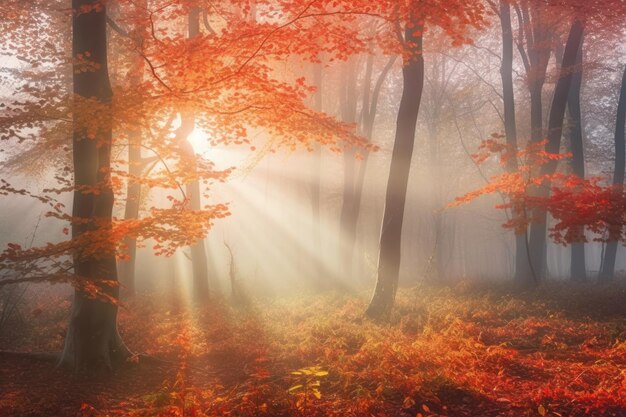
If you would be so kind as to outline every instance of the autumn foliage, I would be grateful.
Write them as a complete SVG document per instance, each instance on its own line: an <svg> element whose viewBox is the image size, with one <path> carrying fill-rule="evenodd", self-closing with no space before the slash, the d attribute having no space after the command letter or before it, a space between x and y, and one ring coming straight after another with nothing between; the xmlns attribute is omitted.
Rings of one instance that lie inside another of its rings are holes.
<svg viewBox="0 0 626 417"><path fill-rule="evenodd" d="M366 298L341 295L307 296L294 299L255 303L250 309L236 309L221 303L195 314L169 299L148 299L125 306L120 311L120 329L125 339L144 355L133 368L115 373L109 381L96 382L98 396L66 394L64 390L80 390L81 377L36 390L42 401L30 401L33 386L66 374L30 360L30 369L19 378L6 378L21 361L0 356L5 395L0 400L0 411L92 416L116 415L135 416L367 416L475 416L478 409L483 416L618 416L625 406L624 375L626 348L623 339L623 290L586 286L575 291L558 284L519 294L504 287L489 290L465 283L454 288L440 289L424 286L398 292L398 307L388 324L377 324L361 318ZM39 298L30 324L22 329L15 327L11 339L2 343L27 344L34 350L58 349L63 339L56 336L64 327L63 303Z"/></svg>
<svg viewBox="0 0 626 417"><path fill-rule="evenodd" d="M506 167L510 158L517 158L517 169L511 173L507 171L491 177L485 186L457 198L449 207L453 207L468 203L481 196L492 194L500 195L504 202L495 207L506 211L507 220L502 226L518 233L524 233L530 223L537 221L536 214L541 211L550 213L555 223L549 226L550 236L558 243L565 244L589 240L586 233L580 233L585 228L593 234L593 240L601 242L626 240L626 194L623 186L607 185L608 180L598 177L582 179L576 175L559 172L547 174L541 172L546 165L568 160L572 154L556 154L545 151L546 141L528 143L524 149L516 150L503 143L499 134L493 134L491 139L483 141L477 153L472 156L476 164L481 165L493 159L498 159L501 166ZM550 192L542 194L537 191L541 188L549 188Z"/></svg>
<svg viewBox="0 0 626 417"><path fill-rule="evenodd" d="M295 56L305 61L316 61L322 52L330 59L342 59L366 48L367 39L345 22L368 10L340 11L324 2L286 2L270 3L256 2L260 19L251 18L250 1L214 4L209 15L195 16L199 24L203 20L201 34L189 40L184 22L197 4L190 2L141 2L121 1L109 6L111 103L100 103L91 97L72 97L69 71L92 72L98 68L89 52L71 58L69 46L42 50L29 46L34 39L66 36L62 31L43 32L40 27L50 15L63 22L73 11L55 8L55 3L36 2L16 9L29 14L20 17L20 32L9 18L1 20L11 35L6 51L20 50L19 60L32 66L13 88L25 99L6 104L0 119L0 139L14 145L3 164L14 173L34 176L53 175L55 183L40 189L24 189L2 179L0 195L24 195L50 206L45 216L60 219L59 236L69 238L29 249L13 243L0 254L1 283L53 281L88 287L84 277L75 277L70 259L106 257L112 249L120 260L126 259L128 239L152 246L156 255L172 255L176 249L204 239L215 221L230 214L227 203L211 200L210 185L226 181L235 167L217 169L213 163L179 146L194 129L202 131L211 146L237 146L262 155L282 149L311 148L318 143L337 153L350 146L366 151L376 149L357 136L352 125L341 124L329 115L311 110L304 101L315 89L291 70L281 70L279 64ZM88 140L95 140L111 119L113 124L112 159L103 176L107 182L79 188L72 184L71 147L67 137L71 129L86 131ZM70 191L97 196L110 186L117 202L110 231L108 221L92 222L87 233L69 237L70 226L79 223L64 204ZM143 188L139 218L124 218L118 213L124 208L128 182ZM183 187L195 181L202 182L202 196L188 196ZM322 50L315 36L323 33L328 40L328 50ZM97 2L74 13L84 14L103 6ZM206 200L199 209L190 207L192 197ZM139 160L131 160L128 148L139 147ZM166 204L154 202L154 195L167 195ZM192 126L181 126L190 113ZM264 138L251 143L251 132ZM336 14L347 15L334 20Z"/></svg>

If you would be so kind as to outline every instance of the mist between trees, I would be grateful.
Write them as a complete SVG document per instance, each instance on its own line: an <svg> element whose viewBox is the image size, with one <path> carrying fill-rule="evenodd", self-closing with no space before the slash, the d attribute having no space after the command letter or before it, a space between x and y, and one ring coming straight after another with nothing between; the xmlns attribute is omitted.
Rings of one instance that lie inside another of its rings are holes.
<svg viewBox="0 0 626 417"><path fill-rule="evenodd" d="M551 241L550 229L559 224L547 182L514 195L504 188L460 207L448 207L456 198L491 184L495 175L516 172L524 164L516 154L503 164L497 152L477 162L480 143L494 137L515 151L537 142L548 155L570 154L541 165L529 165L528 178L558 174L597 179L598 192L614 187L610 207L623 208L624 132L625 4L619 1L408 1L302 1L240 0L215 3L200 1L4 1L0 5L0 130L2 183L0 278L5 314L12 314L16 285L27 294L36 283L52 293L76 292L61 362L73 367L111 367L131 354L117 332L118 301L162 291L199 306L221 297L246 300L318 291L374 292L366 312L371 319L389 318L398 287L419 283L453 284L463 281L514 281L526 288L549 280L603 281L624 280L623 211L610 218L590 215L593 205L571 196L582 224L568 224L567 246ZM520 195L545 202L545 208L519 209ZM501 226L513 218L525 223L515 231Z"/></svg>

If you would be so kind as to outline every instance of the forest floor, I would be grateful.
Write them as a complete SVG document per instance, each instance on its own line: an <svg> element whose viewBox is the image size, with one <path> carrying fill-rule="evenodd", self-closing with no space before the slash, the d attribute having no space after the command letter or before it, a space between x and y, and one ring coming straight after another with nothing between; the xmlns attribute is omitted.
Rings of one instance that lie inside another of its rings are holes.
<svg viewBox="0 0 626 417"><path fill-rule="evenodd" d="M332 293L256 302L240 309L220 301L203 310L190 312L184 304L141 295L120 309L120 330L130 349L157 359L135 361L109 375L92 378L55 368L51 363L31 358L0 354L0 415L5 416L381 416L626 416L626 289L623 285L610 287L550 285L522 293L505 286L490 287L461 284L451 288L424 286L399 291L396 307L389 323L376 323L362 318L368 294L349 295ZM57 351L62 347L69 303L65 298L41 297L0 330L0 350Z"/></svg>

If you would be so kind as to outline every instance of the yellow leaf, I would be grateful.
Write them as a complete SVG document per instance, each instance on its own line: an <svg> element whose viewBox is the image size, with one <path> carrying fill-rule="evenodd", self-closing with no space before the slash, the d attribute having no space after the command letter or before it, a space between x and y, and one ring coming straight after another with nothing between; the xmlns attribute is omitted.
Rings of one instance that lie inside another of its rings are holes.
<svg viewBox="0 0 626 417"><path fill-rule="evenodd" d="M538 412L541 416L545 416L546 414L546 410L544 406L543 405L539 405L538 408Z"/></svg>
<svg viewBox="0 0 626 417"><path fill-rule="evenodd" d="M298 385L293 386L288 389L288 392L292 392L297 390L303 387L304 386L300 384Z"/></svg>

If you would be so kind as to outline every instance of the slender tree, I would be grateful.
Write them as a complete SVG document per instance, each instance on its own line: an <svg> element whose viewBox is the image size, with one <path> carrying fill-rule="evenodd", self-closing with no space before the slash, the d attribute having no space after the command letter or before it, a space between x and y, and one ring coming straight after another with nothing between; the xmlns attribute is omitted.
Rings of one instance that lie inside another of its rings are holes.
<svg viewBox="0 0 626 417"><path fill-rule="evenodd" d="M583 180L585 175L584 145L580 98L583 73L583 39L580 44L576 59L575 70L572 76L572 82L567 104L569 117L571 124L569 131L570 144L572 152L572 161L571 161L573 173ZM575 281L586 281L585 245L583 241L572 243L571 247L570 268L570 278ZM581 237L584 232L584 228L580 227L579 230Z"/></svg>
<svg viewBox="0 0 626 417"><path fill-rule="evenodd" d="M378 274L375 290L365 314L372 318L383 318L389 314L394 302L398 284L401 255L401 239L409 173L415 138L417 118L419 111L424 84L423 27L414 18L404 29L404 39L408 52L405 56L403 70L403 90L396 123L396 130L387 187L381 231L378 264Z"/></svg>
<svg viewBox="0 0 626 417"><path fill-rule="evenodd" d="M502 32L502 62L500 70L502 81L503 90L504 120L505 132L507 145L514 149L518 148L513 77L513 33L511 19L511 9L509 0L501 0L499 7L499 14ZM517 233L515 237L515 266L514 277L517 282L527 282L532 279L534 272L530 262L527 238L527 232L522 233ZM513 172L517 170L517 158L509 158L506 168L509 172Z"/></svg>
<svg viewBox="0 0 626 417"><path fill-rule="evenodd" d="M623 74L617 110L615 133L615 164L613 182L614 186L621 186L624 182L624 172L626 164L625 125L626 121L626 68ZM600 282L607 282L614 279L618 240L611 240L607 245L605 250L604 257L602 261L602 268L599 275Z"/></svg>
<svg viewBox="0 0 626 417"><path fill-rule="evenodd" d="M209 284L208 263L204 238L201 238L191 245L191 259L193 275L193 283L194 297L197 302L201 304L206 303L209 297ZM176 141L182 153L188 160L193 161L196 159L194 150L189 138L195 127L195 120L193 110L188 110L181 113L181 124L176 133ZM198 211L202 209L200 180L196 179L186 185L186 196L189 200L190 209ZM191 41L200 34L200 16L201 8L193 6L190 10L188 16L188 37ZM192 169L197 170L195 163Z"/></svg>
<svg viewBox="0 0 626 417"><path fill-rule="evenodd" d="M322 152L320 144L314 145L313 154L311 158L312 180L310 192L312 221L313 225L313 229L312 244L316 254L320 254L322 250L320 229L321 225L320 207L321 185L321 172ZM313 82L316 87L313 106L314 110L321 112L323 109L323 64L321 62L313 64ZM321 260L318 256L312 260L314 273L318 279L316 282L324 283L327 271L322 266Z"/></svg>
<svg viewBox="0 0 626 417"><path fill-rule="evenodd" d="M559 79L556 86L551 106L548 129L546 151L553 154L559 153L563 128L563 123L577 58L584 31L584 24L578 17L572 24L564 52L561 66ZM547 214L544 209L532 214L538 221L532 224L529 241L531 259L538 279L543 279L547 272L545 268L546 261L547 225ZM556 171L558 161L554 160L542 166L541 175L551 174ZM536 191L540 197L546 197L549 193L550 184L545 183Z"/></svg>
<svg viewBox="0 0 626 417"><path fill-rule="evenodd" d="M530 111L531 115L530 134L531 141L536 142L544 140L543 101L543 93L549 61L552 49L551 45L555 26L549 9L545 3L535 0L525 0L518 3L513 3L516 12L518 24L518 33L516 45L521 57L525 71L527 85L530 96ZM535 240L528 238L528 244L524 243L527 251L527 256L516 258L516 275L521 282L529 283L533 276L541 274L544 268L545 253L547 246L546 241L536 241L541 234L539 229L546 226L536 223L531 226L530 235L535 235ZM528 264L524 265L522 259L529 259Z"/></svg>
<svg viewBox="0 0 626 417"><path fill-rule="evenodd" d="M341 255L340 264L342 268L341 273L347 278L351 278L353 261L353 254L356 237L356 223L354 220L354 214L357 203L355 197L356 171L355 149L348 149L344 151L344 169L343 198L340 216ZM357 76L359 68L357 57L351 57L345 65L342 75L340 95L340 106L341 118L343 122L352 124L357 122Z"/></svg>
<svg viewBox="0 0 626 417"><path fill-rule="evenodd" d="M144 128L140 122L130 126L126 133L128 140L128 176L124 218L128 220L139 219L142 191L142 185L139 179L150 160L142 158L142 148ZM145 61L141 55L145 29L145 23L147 19L147 0L142 0L137 3L137 9L141 16L135 21L132 32L127 34L120 30L122 36L128 36L139 52L133 54L131 58L132 62L128 71L129 88L135 91L139 89L144 77ZM135 295L136 273L136 263L137 241L134 236L126 236L123 241L128 255L119 262L119 269L120 281L127 294L131 296ZM116 25L109 17L109 25ZM142 106L140 101L137 106Z"/></svg>

